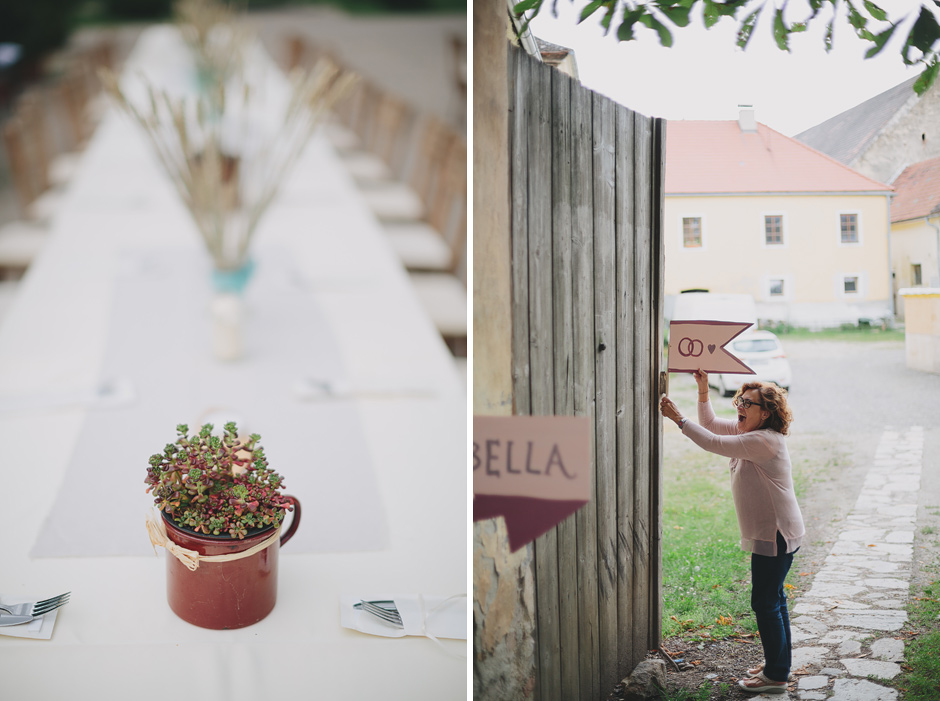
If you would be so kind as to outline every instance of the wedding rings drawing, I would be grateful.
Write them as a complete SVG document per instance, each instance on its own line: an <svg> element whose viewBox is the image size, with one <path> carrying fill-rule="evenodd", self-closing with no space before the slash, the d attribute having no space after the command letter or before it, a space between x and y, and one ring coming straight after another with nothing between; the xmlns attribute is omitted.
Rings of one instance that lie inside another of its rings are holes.
<svg viewBox="0 0 940 701"><path fill-rule="evenodd" d="M684 357L697 357L701 356L704 350L704 346L703 342L697 339L692 339L685 337L679 341L677 349L680 355Z"/></svg>

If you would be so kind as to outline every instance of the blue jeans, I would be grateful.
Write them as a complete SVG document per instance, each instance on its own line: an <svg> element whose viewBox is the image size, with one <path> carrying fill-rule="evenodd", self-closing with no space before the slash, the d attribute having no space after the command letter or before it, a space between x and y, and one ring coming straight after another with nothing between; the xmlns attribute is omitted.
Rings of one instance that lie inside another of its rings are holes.
<svg viewBox="0 0 940 701"><path fill-rule="evenodd" d="M754 611L763 649L765 661L764 675L773 681L787 681L791 665L791 635L784 581L792 563L794 553L786 553L786 544L782 535L777 532L777 557L764 556L752 553L751 560L752 585L751 606Z"/></svg>

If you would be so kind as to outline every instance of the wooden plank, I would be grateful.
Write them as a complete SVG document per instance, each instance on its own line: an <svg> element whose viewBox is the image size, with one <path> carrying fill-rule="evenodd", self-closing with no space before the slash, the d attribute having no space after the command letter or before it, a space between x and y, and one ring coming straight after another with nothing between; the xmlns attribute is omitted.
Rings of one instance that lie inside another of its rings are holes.
<svg viewBox="0 0 940 701"><path fill-rule="evenodd" d="M664 338L663 306L664 302L664 211L666 123L665 119L655 119L653 126L652 158L653 164L651 235L652 239L653 305L653 341L654 347L652 377L655 398L661 396L660 375L665 367L663 360ZM663 595L662 557L663 519L663 476L662 465L663 445L662 418L655 417L651 423L652 433L651 442L652 446L650 492L651 505L650 592L650 648L661 646Z"/></svg>
<svg viewBox="0 0 940 701"><path fill-rule="evenodd" d="M560 71L551 70L552 126L552 291L554 378L554 414L571 416L574 412L573 349L571 172L570 98L572 80ZM578 645L579 641L577 551L576 519L573 515L557 525L559 621L561 685L560 690L562 699L577 699L580 692Z"/></svg>
<svg viewBox="0 0 940 701"><path fill-rule="evenodd" d="M530 415L529 385L530 369L529 359L528 286L528 227L526 202L528 198L527 167L528 158L526 129L528 109L525 98L529 77L530 62L524 52L514 49L509 51L510 79L510 110L509 120L510 176L512 283L511 313L512 317L512 353L513 415Z"/></svg>
<svg viewBox="0 0 940 701"><path fill-rule="evenodd" d="M596 467L599 647L601 690L612 689L618 681L618 629L616 561L617 520L616 485L616 364L614 316L616 307L614 277L614 206L615 202L614 143L614 105L610 100L594 94L593 129L594 246L595 356Z"/></svg>
<svg viewBox="0 0 940 701"><path fill-rule="evenodd" d="M529 314L530 320L529 339L531 410L532 415L550 415L554 414L553 367L552 241L551 126L551 67L533 62L531 66L530 89L527 93L530 104L528 127L528 162ZM554 527L535 541L536 595L538 636L539 694L542 701L554 701L560 698L561 683L557 535Z"/></svg>
<svg viewBox="0 0 940 701"><path fill-rule="evenodd" d="M592 91L574 84L571 94L571 176L570 180L572 232L571 262L573 281L572 297L573 317L573 405L575 415L590 417L594 428L594 329L593 166ZM602 699L599 668L597 540L597 510L596 479L593 474L594 452L592 448L592 499L576 513L579 592L577 609L579 626L580 699Z"/></svg>
<svg viewBox="0 0 940 701"><path fill-rule="evenodd" d="M634 561L634 612L632 624L635 644L630 663L635 665L644 658L650 630L650 534L651 530L650 499L651 440L650 422L659 420L651 385L651 368L654 364L652 355L659 350L652 347L652 314L653 308L651 259L651 120L644 117L635 120L635 269L635 376L636 380L634 413L636 425L634 431L635 438Z"/></svg>
<svg viewBox="0 0 940 701"><path fill-rule="evenodd" d="M644 118L619 105L616 111L616 348L617 365L616 386L617 513L618 534L617 551L619 637L618 644L621 660L632 659L635 646L632 622L634 601L633 540L635 514L634 473L634 393L636 382L634 374L634 286L635 282L634 257L634 120ZM621 678L633 670L621 667L619 674Z"/></svg>

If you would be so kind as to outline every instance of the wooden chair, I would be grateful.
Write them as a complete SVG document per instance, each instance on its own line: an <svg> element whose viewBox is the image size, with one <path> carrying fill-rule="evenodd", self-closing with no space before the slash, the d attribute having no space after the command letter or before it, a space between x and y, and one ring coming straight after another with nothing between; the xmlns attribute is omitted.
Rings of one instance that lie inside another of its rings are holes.
<svg viewBox="0 0 940 701"><path fill-rule="evenodd" d="M427 216L423 221L401 222L387 222L383 226L393 248L408 271L456 273L461 257L461 251L466 245L467 194L466 155L466 143L459 143L454 145L443 168L440 181L427 210Z"/></svg>
<svg viewBox="0 0 940 701"><path fill-rule="evenodd" d="M10 171L22 216L27 218L30 206L39 194L34 180L24 134L24 129L19 116L13 115L2 125L2 136Z"/></svg>
<svg viewBox="0 0 940 701"><path fill-rule="evenodd" d="M404 182L391 182L364 190L363 195L375 215L382 223L426 220L430 206L451 150L462 141L456 132L435 118L429 118L426 123L416 151L408 166Z"/></svg>
<svg viewBox="0 0 940 701"><path fill-rule="evenodd" d="M360 186L367 187L381 186L404 176L412 143L416 118L413 109L404 101L388 94L383 94L377 103L375 118L360 148L345 149L341 154L344 165Z"/></svg>
<svg viewBox="0 0 940 701"><path fill-rule="evenodd" d="M49 231L45 226L19 220L0 226L0 280L17 279L21 277L37 257L49 238Z"/></svg>
<svg viewBox="0 0 940 701"><path fill-rule="evenodd" d="M468 296L465 280L457 275L445 273L410 273L410 281L423 307L453 355L459 357L467 357ZM460 267L466 268L465 261Z"/></svg>
<svg viewBox="0 0 940 701"><path fill-rule="evenodd" d="M409 269L411 282L423 306L451 351L456 357L467 357L468 300L467 289L467 181L466 143L453 147L448 164L448 171L442 180L431 210L431 219L440 230L430 228L423 231L411 230L406 234L401 230L396 234L393 227L390 233L394 246ZM434 264L415 255L422 247L427 253L433 235L438 235L446 244L446 255ZM395 239L404 235L411 238L408 247L413 258L410 263L406 261L405 247ZM417 238L420 234L424 242Z"/></svg>
<svg viewBox="0 0 940 701"><path fill-rule="evenodd" d="M284 40L286 51L285 67L288 73L301 66L305 65L305 61L308 49L308 42L304 36L297 34L288 35Z"/></svg>
<svg viewBox="0 0 940 701"><path fill-rule="evenodd" d="M59 82L58 87L61 102L65 107L73 151L79 151L83 149L93 129L88 109L90 94L90 68L85 60L78 59L71 65L69 69Z"/></svg>
<svg viewBox="0 0 940 701"><path fill-rule="evenodd" d="M33 100L34 96L30 95L18 103L14 116L7 120L2 129L4 146L6 150L22 219L32 222L48 222L57 210L64 194L60 189L51 189L48 172L48 143L42 130L44 123L42 116L43 107Z"/></svg>
<svg viewBox="0 0 940 701"><path fill-rule="evenodd" d="M0 325L1 325L12 307L19 288L19 282L14 280L4 280L0 279Z"/></svg>
<svg viewBox="0 0 940 701"><path fill-rule="evenodd" d="M458 97L456 118L462 122L466 121L468 75L467 62L467 50L466 37L458 34L452 34L449 39L452 53L454 69L453 74L454 83Z"/></svg>

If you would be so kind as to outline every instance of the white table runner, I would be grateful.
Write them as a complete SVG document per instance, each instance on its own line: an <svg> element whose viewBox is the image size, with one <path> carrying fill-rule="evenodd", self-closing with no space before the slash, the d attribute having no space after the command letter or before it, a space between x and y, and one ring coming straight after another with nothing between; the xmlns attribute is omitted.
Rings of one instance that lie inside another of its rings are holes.
<svg viewBox="0 0 940 701"><path fill-rule="evenodd" d="M116 282L110 334L102 370L102 381L129 380L137 396L130 404L113 408L90 408L58 496L31 553L35 557L142 555L152 551L142 521L153 496L146 494L144 480L149 457L176 439L175 425L186 422L194 433L210 414L220 412L241 418L240 431L259 433L270 464L285 478L284 492L297 497L302 505L302 522L286 552L335 552L380 549L386 545L383 509L355 404L341 399L307 402L298 399L294 389L302 377L344 383L347 377L329 323L311 292L303 292L286 256L268 250L246 291L245 358L229 363L213 360L210 347L209 276L204 262L186 250L177 255L162 251L126 257L126 267Z"/></svg>

